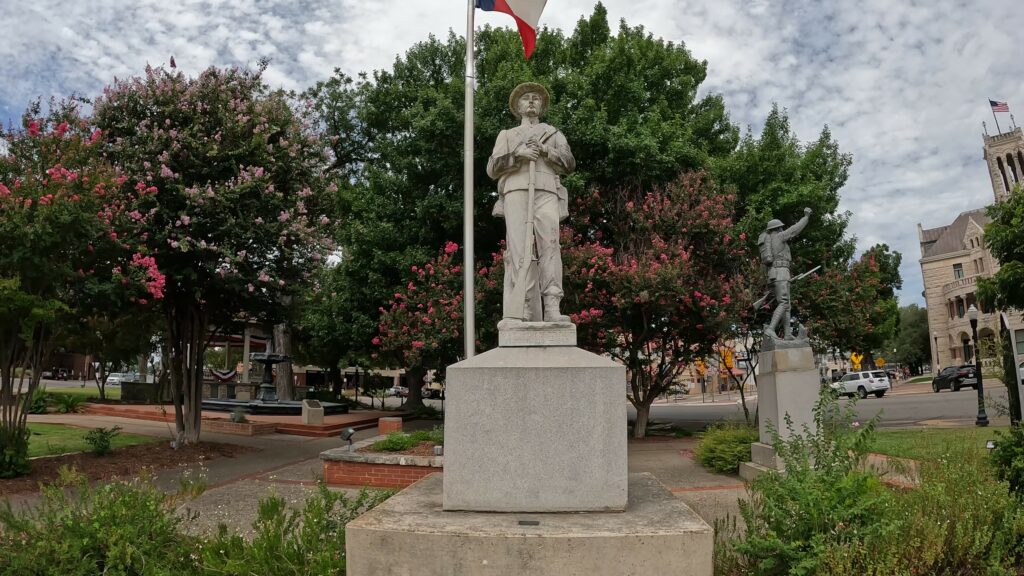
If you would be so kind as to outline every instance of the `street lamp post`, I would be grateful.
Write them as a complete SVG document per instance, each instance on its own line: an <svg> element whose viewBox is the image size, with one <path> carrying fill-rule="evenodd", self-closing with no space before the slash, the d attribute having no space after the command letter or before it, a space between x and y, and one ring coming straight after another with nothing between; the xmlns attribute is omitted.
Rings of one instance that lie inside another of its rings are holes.
<svg viewBox="0 0 1024 576"><path fill-rule="evenodd" d="M980 347L978 339L977 326L979 313L977 308L972 304L967 312L971 327L974 344L975 365L977 382L978 414L976 420L976 426L981 427L986 427L989 423L985 409L982 370L980 355Z"/></svg>

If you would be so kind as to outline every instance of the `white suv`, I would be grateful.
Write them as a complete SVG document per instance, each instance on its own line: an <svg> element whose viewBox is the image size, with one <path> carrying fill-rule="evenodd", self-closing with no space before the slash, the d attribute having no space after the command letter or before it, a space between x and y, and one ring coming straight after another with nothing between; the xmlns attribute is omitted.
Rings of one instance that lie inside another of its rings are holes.
<svg viewBox="0 0 1024 576"><path fill-rule="evenodd" d="M868 394L872 394L881 399L890 388L890 382L885 372L881 370L871 371L853 372L845 374L840 380L830 385L839 395L856 396L862 399L866 398Z"/></svg>

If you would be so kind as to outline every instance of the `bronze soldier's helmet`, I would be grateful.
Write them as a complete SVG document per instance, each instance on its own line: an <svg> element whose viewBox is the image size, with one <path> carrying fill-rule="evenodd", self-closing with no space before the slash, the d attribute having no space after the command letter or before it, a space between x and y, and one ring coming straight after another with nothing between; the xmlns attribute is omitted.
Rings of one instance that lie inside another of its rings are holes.
<svg viewBox="0 0 1024 576"><path fill-rule="evenodd" d="M766 230L770 231L784 227L784 224L780 220L776 219L772 219L767 223Z"/></svg>

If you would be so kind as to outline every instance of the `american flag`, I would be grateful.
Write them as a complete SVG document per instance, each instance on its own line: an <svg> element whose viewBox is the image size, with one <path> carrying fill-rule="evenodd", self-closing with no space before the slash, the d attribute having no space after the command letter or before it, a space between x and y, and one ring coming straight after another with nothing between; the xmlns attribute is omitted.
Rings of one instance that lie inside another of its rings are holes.
<svg viewBox="0 0 1024 576"><path fill-rule="evenodd" d="M989 101L993 112L1009 112L1009 110L1007 102L1003 102L991 100Z"/></svg>

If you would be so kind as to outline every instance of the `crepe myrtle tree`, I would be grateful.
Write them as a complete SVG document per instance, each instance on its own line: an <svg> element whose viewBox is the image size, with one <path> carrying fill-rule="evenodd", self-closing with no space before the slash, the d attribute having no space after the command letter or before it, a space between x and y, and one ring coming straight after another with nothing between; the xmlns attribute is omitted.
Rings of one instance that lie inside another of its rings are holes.
<svg viewBox="0 0 1024 576"><path fill-rule="evenodd" d="M381 365L402 366L406 368L411 384L407 406L414 407L422 404L420 385L428 370L443 371L447 366L460 360L463 353L463 338L464 320L462 258L459 245L448 240L435 258L423 264L411 266L403 291L395 293L388 307L379 309L380 316L379 333L371 340L375 348L374 360ZM494 347L497 323L500 319L500 306L502 295L503 267L500 254L491 255L491 264L477 269L477 290L475 297L479 326L477 348Z"/></svg>
<svg viewBox="0 0 1024 576"><path fill-rule="evenodd" d="M734 195L719 191L703 172L685 173L667 185L646 189L630 187L607 191L596 188L577 203L577 228L563 232L567 310L577 326L581 346L625 364L627 371L627 397L638 413L633 437L644 438L652 402L667 391L688 364L711 353L716 342L729 330L745 299L742 271L749 257L732 221ZM604 212L618 214L614 219L601 218L601 226L590 228L587 206L600 206Z"/></svg>
<svg viewBox="0 0 1024 576"><path fill-rule="evenodd" d="M323 201L330 191L321 174L326 164L324 153L304 116L308 107L283 92L268 90L261 78L266 62L254 70L209 68L193 79L180 72L148 67L142 76L113 82L95 102L95 121L103 131L105 155L129 177L123 187L140 195L129 214L135 226L132 231L168 277L160 310L164 318L178 442L193 443L199 440L203 356L212 335L211 327L230 328L243 319L273 322L281 317L282 299L294 293L297 285L330 248L325 231L330 223Z"/></svg>
<svg viewBox="0 0 1024 576"><path fill-rule="evenodd" d="M112 307L138 307L163 297L164 277L153 261L139 253L144 249L130 241L124 232L129 220L125 210L136 200L137 192L120 187L126 178L101 160L97 151L103 135L81 115L75 101L53 102L45 117L38 102L30 107L19 126L2 131L0 139L7 144L0 154L0 355L0 479L28 473L26 416L48 355L76 318ZM15 376L17 368L32 368Z"/></svg>

